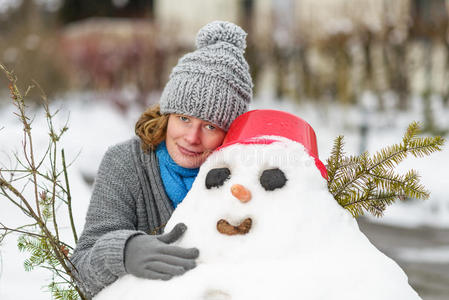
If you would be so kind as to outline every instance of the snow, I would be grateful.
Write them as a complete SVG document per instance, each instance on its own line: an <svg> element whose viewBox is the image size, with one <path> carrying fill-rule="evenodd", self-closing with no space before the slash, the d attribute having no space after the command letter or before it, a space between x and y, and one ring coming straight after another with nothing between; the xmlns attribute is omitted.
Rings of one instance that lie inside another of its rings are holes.
<svg viewBox="0 0 449 300"><path fill-rule="evenodd" d="M395 299L421 299L409 285L405 274L398 265L374 247L360 230L354 218L335 201L327 189L327 184L316 167L313 158L307 155L302 144L283 140L267 145L232 145L212 154L203 165L189 193L173 214L166 227L167 232L182 221L188 228L181 240L173 244L188 248L197 247L200 252L196 268L182 276L166 281L144 280L127 275L99 293L95 300L120 300L142 299L148 295L153 299L230 299L234 300L255 299L361 299ZM259 181L262 171L279 168L287 179L285 185L272 191L266 191ZM220 233L217 228L218 221L223 219L236 226L251 217L252 225L248 233L232 236ZM206 189L205 182L208 172L213 169L226 167L232 173L222 186ZM231 187L236 184L242 185L251 192L252 198L247 202L239 201L231 192ZM372 288L374 281L376 288Z"/></svg>
<svg viewBox="0 0 449 300"><path fill-rule="evenodd" d="M140 113L134 108L124 115L109 102L100 100L97 94L66 94L52 105L53 110L62 109L57 116L56 128L61 128L69 117L69 129L62 141L68 162L77 158L69 170L69 178L72 188L75 217L79 234L81 232L90 195L91 188L82 177L94 177L102 156L108 146L127 139L134 134L134 123ZM365 106L365 117L361 117L361 107L348 108L332 104L313 105L308 103L296 105L290 101L282 100L259 99L252 105L251 109L277 109L294 113L310 123L316 132L321 160L325 163L330 153L334 138L341 134L345 136L347 154L359 154L361 139L359 132L362 122L368 122L369 127L366 143L367 149L372 152L387 144L399 142L408 124L413 120L423 121L421 99L415 98L410 111L399 112L389 107L383 113L377 113L369 94ZM433 154L429 157L404 161L400 166L404 170L413 167L422 175L422 182L431 192L431 199L424 201L411 201L395 204L387 208L385 216L374 221L402 226L414 227L422 225L449 228L449 201L446 188L449 184L449 178L445 176L441 167L449 163L449 151L446 145L442 152ZM49 280L49 273L41 270L26 273L23 269L23 261L26 256L18 252L15 239L11 236L0 246L0 300L16 300L18 288L23 292L23 299L45 300L50 297L43 287ZM19 123L14 117L11 105L0 107L0 133L0 163L8 165L7 154L14 150L20 151L22 130ZM42 111L37 111L33 128L35 139L41 153L47 142L46 124L42 119ZM0 220L12 226L24 219L14 207L3 201L0 204ZM437 99L432 102L435 120L441 128L449 128L449 119L445 117L448 112ZM324 263L317 263L320 269L328 267ZM267 268L262 273L271 268L266 261ZM395 101L390 97L386 103ZM239 277L233 274L230 278ZM26 289L21 288L26 285Z"/></svg>

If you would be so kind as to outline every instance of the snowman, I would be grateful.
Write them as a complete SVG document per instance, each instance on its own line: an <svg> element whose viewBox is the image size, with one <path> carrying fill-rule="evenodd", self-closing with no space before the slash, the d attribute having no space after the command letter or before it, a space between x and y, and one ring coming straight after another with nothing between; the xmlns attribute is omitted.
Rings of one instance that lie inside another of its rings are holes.
<svg viewBox="0 0 449 300"><path fill-rule="evenodd" d="M126 275L99 293L94 300L168 299L207 300L265 300L281 299L408 300L421 299L408 283L407 276L397 264L374 247L360 230L353 216L338 204L328 190L326 168L319 159L315 133L307 122L289 113L271 110L254 110L242 115L233 122L222 146L211 155L202 166L190 192L174 212L165 229L167 233L179 222L185 223L188 229L176 244L183 247L197 247L200 251L196 268L168 281L148 280Z"/></svg>

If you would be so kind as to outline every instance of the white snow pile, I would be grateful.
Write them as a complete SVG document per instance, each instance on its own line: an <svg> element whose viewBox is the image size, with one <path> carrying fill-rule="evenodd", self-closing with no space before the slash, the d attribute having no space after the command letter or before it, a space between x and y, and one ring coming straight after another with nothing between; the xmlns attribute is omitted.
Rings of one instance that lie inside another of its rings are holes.
<svg viewBox="0 0 449 300"><path fill-rule="evenodd" d="M217 151L203 164L191 190L184 201L178 206L166 227L167 233L179 222L185 223L188 229L177 244L184 247L197 247L200 251L197 267L181 276L165 281L140 279L128 274L97 294L94 300L161 299L247 300L252 299L315 299L374 300L421 299L408 283L407 277L397 264L374 247L360 230L354 218L334 200L313 160L299 143L283 140L267 145L249 145L235 144ZM247 219L251 219L249 231L243 230L234 235L222 234L219 229L218 221L229 223L228 228L248 228ZM240 201L230 190L238 184L242 186L252 194L250 200Z"/></svg>

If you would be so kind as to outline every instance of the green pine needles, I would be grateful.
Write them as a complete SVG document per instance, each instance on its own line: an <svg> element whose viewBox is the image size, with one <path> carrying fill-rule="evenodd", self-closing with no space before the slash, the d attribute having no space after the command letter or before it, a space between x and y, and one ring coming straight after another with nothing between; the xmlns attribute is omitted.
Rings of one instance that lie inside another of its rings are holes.
<svg viewBox="0 0 449 300"><path fill-rule="evenodd" d="M430 194L420 182L418 173L414 170L409 170L406 174L401 175L394 172L394 168L410 154L416 157L423 157L440 150L445 141L441 136L417 138L420 128L419 123L414 122L409 125L401 144L395 144L382 149L371 157L365 152L358 156L345 156L343 136L339 136L335 140L331 155L327 161L328 181L328 189L340 205L351 212L354 217L362 216L366 210L377 217L382 216L386 206L392 204L398 199L412 198L421 199L428 199Z"/></svg>

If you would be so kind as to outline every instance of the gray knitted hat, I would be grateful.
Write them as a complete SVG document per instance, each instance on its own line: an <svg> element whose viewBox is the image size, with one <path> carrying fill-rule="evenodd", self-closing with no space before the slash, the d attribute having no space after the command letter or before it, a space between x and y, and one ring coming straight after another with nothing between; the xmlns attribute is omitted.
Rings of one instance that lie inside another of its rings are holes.
<svg viewBox="0 0 449 300"><path fill-rule="evenodd" d="M249 103L252 98L252 82L248 65L243 55L246 47L246 33L237 25L222 21L215 21L206 25L198 32L196 42L197 50L183 56L172 70L169 80L164 89L160 101L160 109L162 114L175 113L196 117L210 122L227 131L233 120L240 115L248 110Z"/></svg>

